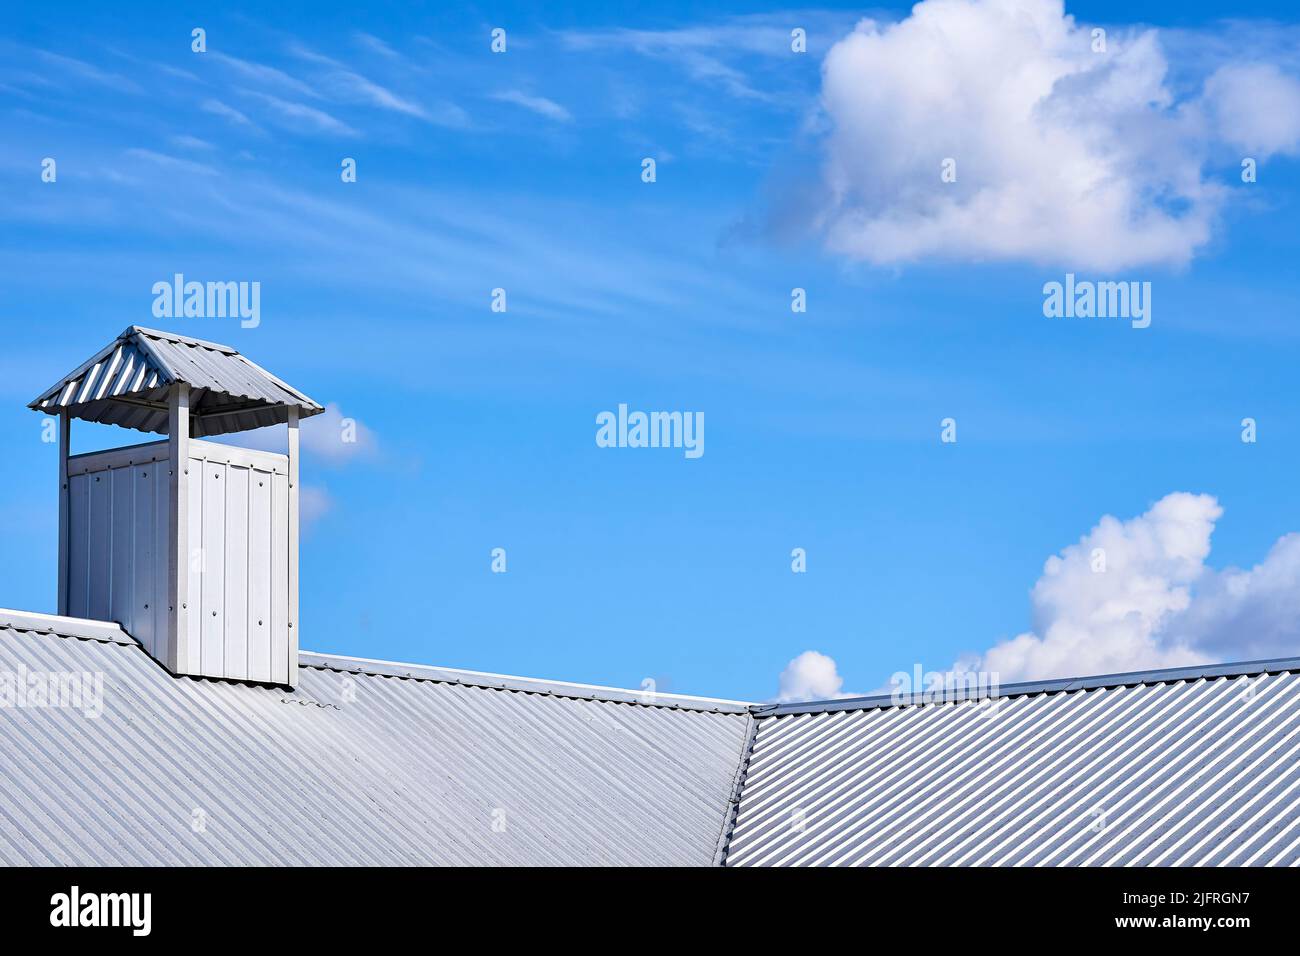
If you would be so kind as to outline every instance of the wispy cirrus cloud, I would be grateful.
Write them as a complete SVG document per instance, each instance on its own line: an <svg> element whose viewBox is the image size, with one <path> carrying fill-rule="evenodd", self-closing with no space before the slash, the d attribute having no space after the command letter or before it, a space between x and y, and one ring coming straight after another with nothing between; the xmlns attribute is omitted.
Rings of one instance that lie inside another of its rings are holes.
<svg viewBox="0 0 1300 956"><path fill-rule="evenodd" d="M127 156L148 162L157 166L184 173L205 176L217 176L221 173L213 166L143 148L129 148L124 152Z"/></svg>
<svg viewBox="0 0 1300 956"><path fill-rule="evenodd" d="M303 61L324 69L315 77L323 94L334 99L359 104L405 115L438 125L460 127L468 125L470 119L464 110L452 103L440 102L430 107L409 95L404 95L365 76L347 64L335 58L321 53L295 41L288 46L290 54Z"/></svg>
<svg viewBox="0 0 1300 956"><path fill-rule="evenodd" d="M246 81L252 81L259 84L314 99L319 99L320 95L312 86L276 67L239 58L216 51L212 51L204 55L223 65Z"/></svg>
<svg viewBox="0 0 1300 956"><path fill-rule="evenodd" d="M221 117L237 125L252 128L257 128L255 124L242 112L216 99L210 98L203 101L200 105L200 109L213 115Z"/></svg>
<svg viewBox="0 0 1300 956"><path fill-rule="evenodd" d="M573 116L567 109L558 103L546 97L528 94L519 90L507 90L493 95L492 98L498 101L514 104L557 122L568 123L573 122Z"/></svg>
<svg viewBox="0 0 1300 956"><path fill-rule="evenodd" d="M276 96L252 90L242 90L241 93L267 107L278 124L293 131L313 133L325 133L349 137L358 135L358 131L347 124L321 109L298 102L286 100Z"/></svg>
<svg viewBox="0 0 1300 956"><path fill-rule="evenodd" d="M402 56L382 39L364 32L356 32L354 37L358 44L369 51L391 60L401 60Z"/></svg>
<svg viewBox="0 0 1300 956"><path fill-rule="evenodd" d="M120 74L109 71L79 59L44 50L35 50L36 57L48 65L56 68L64 74L121 92L138 93L142 92L142 88L133 80Z"/></svg>

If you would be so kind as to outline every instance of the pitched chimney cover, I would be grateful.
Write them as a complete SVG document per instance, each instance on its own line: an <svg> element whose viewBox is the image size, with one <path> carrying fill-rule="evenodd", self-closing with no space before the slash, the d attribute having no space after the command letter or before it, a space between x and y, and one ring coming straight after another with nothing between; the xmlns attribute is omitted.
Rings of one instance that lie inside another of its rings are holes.
<svg viewBox="0 0 1300 956"><path fill-rule="evenodd" d="M299 419L323 412L323 407L229 347L175 334L132 326L28 406L60 418L59 491L59 614L116 622L174 674L236 679L293 686L298 676ZM75 418L167 435L167 440L71 456L69 423ZM201 437L242 431L274 424L288 424L287 454L204 442Z"/></svg>
<svg viewBox="0 0 1300 956"><path fill-rule="evenodd" d="M190 387L190 432L193 438L229 433L288 422L288 408L297 407L301 419L324 412L323 406L255 364L231 347L172 333L133 326L29 404L28 408L51 415L66 411L74 418L166 435L168 427L168 395L170 386L182 382Z"/></svg>

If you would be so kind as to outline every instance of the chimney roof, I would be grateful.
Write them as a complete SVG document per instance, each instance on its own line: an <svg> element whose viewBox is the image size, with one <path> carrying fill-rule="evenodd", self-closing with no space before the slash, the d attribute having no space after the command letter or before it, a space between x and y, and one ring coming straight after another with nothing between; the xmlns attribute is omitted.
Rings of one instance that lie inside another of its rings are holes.
<svg viewBox="0 0 1300 956"><path fill-rule="evenodd" d="M165 435L168 429L168 386L178 382L190 385L191 434L198 437L237 432L288 421L288 409L296 406L302 419L325 411L322 406L229 347L169 332L130 326L116 339L29 404L28 408L52 415L66 410L72 417Z"/></svg>

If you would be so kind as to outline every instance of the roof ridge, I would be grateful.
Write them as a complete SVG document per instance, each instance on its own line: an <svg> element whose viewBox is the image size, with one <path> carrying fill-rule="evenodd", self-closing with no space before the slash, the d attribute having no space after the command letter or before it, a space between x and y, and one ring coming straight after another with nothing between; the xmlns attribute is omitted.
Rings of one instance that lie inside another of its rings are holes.
<svg viewBox="0 0 1300 956"><path fill-rule="evenodd" d="M722 713L748 714L753 705L749 702L675 694L475 671L465 669L354 657L299 650L299 665L333 671L449 683L485 689L506 690L550 696L675 709L701 710Z"/></svg>
<svg viewBox="0 0 1300 956"><path fill-rule="evenodd" d="M131 325L117 338L120 340L139 335L147 337L164 339L181 343L195 345L228 354L243 357L239 351L231 346L174 332L150 328L137 325Z"/></svg>
<svg viewBox="0 0 1300 956"><path fill-rule="evenodd" d="M1136 685L1300 671L1300 656L1240 662L1196 665L1080 677L1019 682L992 688L984 688L925 691L904 694L900 700L893 694L878 694L843 699L754 705L751 712L760 717L925 705L929 703L951 703L973 700L1068 692Z"/></svg>
<svg viewBox="0 0 1300 956"><path fill-rule="evenodd" d="M58 615L53 615L0 608L0 629L51 635L66 638L71 638L118 644L126 646L141 646L117 623Z"/></svg>

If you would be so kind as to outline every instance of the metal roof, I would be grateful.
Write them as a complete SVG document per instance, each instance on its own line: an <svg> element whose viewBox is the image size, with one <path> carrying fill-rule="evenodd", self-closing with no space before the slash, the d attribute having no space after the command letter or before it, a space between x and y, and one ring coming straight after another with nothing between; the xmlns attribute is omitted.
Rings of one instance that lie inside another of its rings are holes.
<svg viewBox="0 0 1300 956"><path fill-rule="evenodd" d="M890 707L885 698L754 709L759 714L724 855L726 865L1276 865L1300 863L1300 661L1289 660L1007 687L996 697Z"/></svg>
<svg viewBox="0 0 1300 956"><path fill-rule="evenodd" d="M498 864L709 865L713 860L749 721L743 706L662 696L652 705L608 697L577 684L514 690L512 677L492 687L486 675L412 667L410 677L388 675L385 664L303 653L296 690L171 676L115 625L0 611L0 672L23 675L103 674L103 711L95 718L76 708L10 707L0 711L0 862L11 864L163 865L168 864Z"/></svg>
<svg viewBox="0 0 1300 956"><path fill-rule="evenodd" d="M92 718L76 707L0 707L0 864L251 864L1036 865L1271 865L1300 863L1300 659L1181 669L1006 686L996 698L899 705L878 698L773 706L640 692L303 652L296 690L169 675L115 624L0 610L0 679L99 674L103 681L103 713Z"/></svg>
<svg viewBox="0 0 1300 956"><path fill-rule="evenodd" d="M168 417L167 394L170 384L180 382L190 385L191 434L198 438L287 422L289 407L298 406L301 418L324 412L322 406L229 347L173 333L130 326L116 339L31 402L28 407L51 415L66 410L72 417L165 435Z"/></svg>

